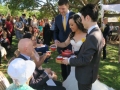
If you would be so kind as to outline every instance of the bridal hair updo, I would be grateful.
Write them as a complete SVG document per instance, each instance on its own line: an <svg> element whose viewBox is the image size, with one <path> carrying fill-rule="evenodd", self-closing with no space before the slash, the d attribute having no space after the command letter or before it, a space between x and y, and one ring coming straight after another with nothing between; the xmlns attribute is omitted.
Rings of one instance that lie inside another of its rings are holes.
<svg viewBox="0 0 120 90"><path fill-rule="evenodd" d="M82 23L81 24L82 21L80 15L81 14L73 14L75 15L70 16L69 20L72 19L73 19L77 26L80 31L81 29L81 31L86 33L87 31L84 27ZM70 39L74 39L73 38L75 34L75 32L71 32L70 35Z"/></svg>

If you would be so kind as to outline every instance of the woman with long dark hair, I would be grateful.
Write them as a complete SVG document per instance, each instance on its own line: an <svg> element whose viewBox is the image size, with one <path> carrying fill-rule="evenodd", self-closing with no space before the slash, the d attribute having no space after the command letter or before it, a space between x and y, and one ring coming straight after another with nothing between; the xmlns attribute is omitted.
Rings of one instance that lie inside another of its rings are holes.
<svg viewBox="0 0 120 90"><path fill-rule="evenodd" d="M72 46L72 51L75 53L73 54L77 54L77 53L79 50L84 41L85 41L86 37L86 30L85 30L83 25L82 25L80 16L77 14L72 15L69 19L69 24L72 31L65 42L57 43L56 42L57 47L59 47L63 48L69 45L70 43ZM75 67L72 66L71 69L71 71L69 75L65 81L64 80L63 85L66 89L67 90L78 90L77 81L75 77ZM74 86L75 85L74 87L71 83L70 85L70 82L74 82Z"/></svg>

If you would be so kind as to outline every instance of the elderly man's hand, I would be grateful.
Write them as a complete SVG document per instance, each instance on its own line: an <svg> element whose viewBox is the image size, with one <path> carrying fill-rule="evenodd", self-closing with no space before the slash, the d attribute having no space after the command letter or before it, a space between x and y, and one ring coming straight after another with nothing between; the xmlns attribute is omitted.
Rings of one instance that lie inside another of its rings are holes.
<svg viewBox="0 0 120 90"><path fill-rule="evenodd" d="M53 80L57 80L57 76L53 70L50 75L49 73L49 77L53 79Z"/></svg>
<svg viewBox="0 0 120 90"><path fill-rule="evenodd" d="M51 51L46 51L46 53L44 53L45 57L48 58L51 56Z"/></svg>
<svg viewBox="0 0 120 90"><path fill-rule="evenodd" d="M46 68L44 71L49 74L51 74L52 73L51 68Z"/></svg>

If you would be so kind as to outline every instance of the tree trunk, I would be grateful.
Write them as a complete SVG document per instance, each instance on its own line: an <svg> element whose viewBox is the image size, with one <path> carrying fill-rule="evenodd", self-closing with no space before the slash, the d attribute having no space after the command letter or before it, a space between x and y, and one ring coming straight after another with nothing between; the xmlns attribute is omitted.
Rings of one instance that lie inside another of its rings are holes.
<svg viewBox="0 0 120 90"><path fill-rule="evenodd" d="M97 3L101 0L92 0L93 4L99 4Z"/></svg>
<svg viewBox="0 0 120 90"><path fill-rule="evenodd" d="M119 39L119 50L118 54L119 58L119 63L120 61L120 34L118 35Z"/></svg>
<svg viewBox="0 0 120 90"><path fill-rule="evenodd" d="M107 0L103 0L103 3L106 4L107 4Z"/></svg>
<svg viewBox="0 0 120 90"><path fill-rule="evenodd" d="M115 1L108 4L120 4L120 0Z"/></svg>

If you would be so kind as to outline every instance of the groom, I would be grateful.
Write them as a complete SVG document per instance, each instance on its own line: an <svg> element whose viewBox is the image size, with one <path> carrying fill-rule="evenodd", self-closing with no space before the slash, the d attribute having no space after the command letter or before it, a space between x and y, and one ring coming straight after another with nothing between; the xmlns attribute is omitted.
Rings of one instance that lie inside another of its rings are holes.
<svg viewBox="0 0 120 90"><path fill-rule="evenodd" d="M101 54L101 51L103 47L104 42L103 41L103 37L101 31L98 26L97 23L98 16L98 12L97 7L92 4L88 4L82 8L80 12L81 12L82 15L81 16L82 22L84 26L84 28L88 30L87 33L86 40L81 47L76 58L70 58L66 60L62 60L64 61L62 63L67 65L70 64L71 66L75 66L76 67L75 70L75 75L78 82L78 86L79 90L91 90L92 84L97 78L98 71Z"/></svg>

